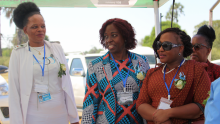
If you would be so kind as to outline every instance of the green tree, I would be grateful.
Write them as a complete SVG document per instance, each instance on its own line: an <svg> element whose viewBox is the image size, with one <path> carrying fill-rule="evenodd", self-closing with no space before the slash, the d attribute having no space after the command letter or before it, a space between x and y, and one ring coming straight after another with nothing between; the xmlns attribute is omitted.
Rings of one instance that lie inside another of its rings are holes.
<svg viewBox="0 0 220 124"><path fill-rule="evenodd" d="M17 45L22 44L28 41L28 39L27 35L23 32L23 29L16 28L16 29L13 40L11 41L13 45ZM12 15L15 8L16 7L5 7L4 6L3 11L5 14L6 18L10 19L10 20L9 24L11 25L13 21L13 19ZM49 41L49 36L45 35L45 40Z"/></svg>
<svg viewBox="0 0 220 124"><path fill-rule="evenodd" d="M216 37L215 42L214 40L211 54L211 59L213 60L220 59L220 53L219 55L220 51L220 48L219 50L220 46L220 20L215 20L214 19L213 24L212 26L215 31ZM200 27L206 24L207 25L208 25L208 21L204 21L194 27L195 28L193 33L196 34L197 30L198 32L199 27Z"/></svg>
<svg viewBox="0 0 220 124"><path fill-rule="evenodd" d="M3 48L2 51L2 55L5 56L10 57L12 49L10 48Z"/></svg>
<svg viewBox="0 0 220 124"><path fill-rule="evenodd" d="M18 29L17 30L15 33L11 42L14 46L17 45L19 45L27 42L28 41L28 37L27 36L23 31L24 30Z"/></svg>
<svg viewBox="0 0 220 124"><path fill-rule="evenodd" d="M94 53L98 53L104 49L98 49L95 47L94 47L88 51L85 51L84 54Z"/></svg>
<svg viewBox="0 0 220 124"><path fill-rule="evenodd" d="M28 37L23 31L23 30L18 29L14 35L14 36L11 42L14 46L17 45L19 45L27 42L28 41ZM45 35L45 40L49 41L49 36Z"/></svg>
<svg viewBox="0 0 220 124"><path fill-rule="evenodd" d="M12 17L12 13L14 9L13 7L0 7L0 19L1 17L1 10L3 10L3 12L4 12L6 17L9 18L7 17ZM2 33L1 35L1 30L0 31L0 56L2 56L2 52L1 41ZM10 18L10 25L12 22L12 18ZM0 23L1 23L1 22L0 21ZM1 26L0 28L1 29Z"/></svg>
<svg viewBox="0 0 220 124"><path fill-rule="evenodd" d="M15 8L16 7L4 7L3 10L4 14L5 12L5 17L10 19L9 25L10 24L11 25L13 21L12 15Z"/></svg>
<svg viewBox="0 0 220 124"><path fill-rule="evenodd" d="M45 39L46 41L50 41L49 38L49 36L47 35L45 35Z"/></svg>
<svg viewBox="0 0 220 124"><path fill-rule="evenodd" d="M2 56L0 56L0 61L1 59L0 64L1 65L3 65L9 67L9 62L12 49L10 48L2 48Z"/></svg>
<svg viewBox="0 0 220 124"><path fill-rule="evenodd" d="M17 45L21 44L29 40L26 39L28 39L24 32L23 31L23 30L16 27L16 29L14 37L12 41L12 44ZM13 21L13 19L12 15L15 8L16 7L5 7L3 8L3 12L5 12L5 14L6 18L10 19L9 25L10 24L11 25Z"/></svg>
<svg viewBox="0 0 220 124"><path fill-rule="evenodd" d="M178 21L178 17L182 14L184 15L184 10L183 12L184 6L180 3L175 3L174 6L173 14L173 18L174 22L178 23L179 19ZM173 6L172 4L168 12L167 13L165 18L167 19L165 20L171 20L172 16L172 10Z"/></svg>
<svg viewBox="0 0 220 124"><path fill-rule="evenodd" d="M153 27L150 35L145 36L141 41L141 45L144 46L152 47L154 40L156 36L155 35L155 27ZM171 21L164 21L161 23L162 31L166 29L171 27ZM180 25L176 24L178 23L173 23L173 27L181 28Z"/></svg>

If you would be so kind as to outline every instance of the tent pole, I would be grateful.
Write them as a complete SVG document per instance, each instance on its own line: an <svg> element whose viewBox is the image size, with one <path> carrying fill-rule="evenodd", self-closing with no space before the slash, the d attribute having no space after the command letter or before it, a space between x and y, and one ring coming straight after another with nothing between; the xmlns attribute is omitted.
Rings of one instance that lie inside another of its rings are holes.
<svg viewBox="0 0 220 124"><path fill-rule="evenodd" d="M2 39L1 28L1 11L2 7L0 7L0 58L2 55L2 48L1 43L2 45L1 37Z"/></svg>
<svg viewBox="0 0 220 124"><path fill-rule="evenodd" d="M154 3L154 12L155 26L155 37L160 33L161 29L160 30L159 16L159 6L158 3L160 2L155 0ZM160 59L156 58L156 64L158 63L162 63L160 61ZM156 52L155 55L156 57Z"/></svg>
<svg viewBox="0 0 220 124"><path fill-rule="evenodd" d="M214 8L220 3L220 0L218 0L211 8L209 12L209 25L212 26L212 24L213 12Z"/></svg>
<svg viewBox="0 0 220 124"><path fill-rule="evenodd" d="M218 0L211 8L209 11L209 25L212 26L213 12L214 8L220 3L220 0ZM213 51L211 51L208 57L208 60L211 61L211 52Z"/></svg>
<svg viewBox="0 0 220 124"><path fill-rule="evenodd" d="M154 1L154 12L155 26L155 36L156 36L160 33L160 29L159 16L159 12L158 1Z"/></svg>

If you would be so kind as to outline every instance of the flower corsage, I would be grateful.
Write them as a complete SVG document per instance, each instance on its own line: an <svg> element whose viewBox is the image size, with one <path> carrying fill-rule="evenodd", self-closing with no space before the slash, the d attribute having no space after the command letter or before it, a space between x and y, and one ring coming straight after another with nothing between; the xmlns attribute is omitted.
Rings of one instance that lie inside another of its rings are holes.
<svg viewBox="0 0 220 124"><path fill-rule="evenodd" d="M210 97L210 90L208 93L209 95L203 102L203 103L205 106L207 102Z"/></svg>
<svg viewBox="0 0 220 124"><path fill-rule="evenodd" d="M58 77L60 77L61 79L62 75L66 75L66 71L65 73L66 69L66 68L65 64L61 64L60 62L60 69L58 73Z"/></svg>
<svg viewBox="0 0 220 124"><path fill-rule="evenodd" d="M185 76L183 72L181 73L180 71L179 78L181 79L177 79L173 80L175 81L174 85L179 89L181 90L182 89L185 87L186 81Z"/></svg>
<svg viewBox="0 0 220 124"><path fill-rule="evenodd" d="M142 71L142 67L141 67L137 65L136 67L135 65L135 73L138 75L136 77L140 80L144 80L144 79L146 75L146 73Z"/></svg>

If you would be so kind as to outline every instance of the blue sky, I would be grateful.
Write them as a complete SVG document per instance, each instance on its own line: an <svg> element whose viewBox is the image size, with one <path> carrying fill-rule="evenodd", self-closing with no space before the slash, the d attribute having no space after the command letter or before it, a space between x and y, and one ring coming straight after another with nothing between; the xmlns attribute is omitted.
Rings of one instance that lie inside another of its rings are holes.
<svg viewBox="0 0 220 124"><path fill-rule="evenodd" d="M102 24L107 20L111 18L121 18L127 20L135 28L136 34L136 38L139 42L147 35L149 35L154 25L154 8L49 8L41 7L41 12L46 22L47 34L51 41L60 41L63 48L65 52L82 51L88 51L93 47L102 48L99 42L99 30ZM184 11L185 15L180 15L178 24L191 36L193 36L194 26L200 23L205 20L208 21L209 17L209 10L214 4L218 0L176 0L176 2L180 2L184 7ZM12 37L15 31L15 24L9 25L9 20L5 18L4 13L1 13L1 31L4 37L2 40L2 47L6 47L10 46L8 38ZM159 12L164 16L162 19L164 22L166 13L168 12L169 8L172 4L172 0L169 1L159 8ZM220 20L220 15L216 12L220 12L220 4L213 10L213 20Z"/></svg>

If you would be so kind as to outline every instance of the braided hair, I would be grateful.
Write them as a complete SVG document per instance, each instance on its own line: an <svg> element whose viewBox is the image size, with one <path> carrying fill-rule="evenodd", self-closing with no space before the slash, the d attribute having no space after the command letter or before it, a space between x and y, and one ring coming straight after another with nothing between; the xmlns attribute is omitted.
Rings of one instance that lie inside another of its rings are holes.
<svg viewBox="0 0 220 124"><path fill-rule="evenodd" d="M184 46L183 57L187 57L187 56L191 55L192 51L193 53L191 41L191 37L188 35L183 31L178 28L168 28L166 29L159 33L159 34L154 41L152 46L154 50L157 55L158 59L159 57L159 56L157 52L157 41L159 41L162 34L169 32L172 32L176 34L180 37L181 41L182 42Z"/></svg>
<svg viewBox="0 0 220 124"><path fill-rule="evenodd" d="M209 25L210 26L204 25L202 26L198 29L198 31L196 35L200 35L204 37L207 44L210 48L212 48L214 40L216 39L216 37L214 29Z"/></svg>
<svg viewBox="0 0 220 124"><path fill-rule="evenodd" d="M22 28L26 26L28 22L28 18L36 14L42 15L40 14L40 10L35 3L31 2L25 2L20 4L19 4L15 10L13 12L13 17L12 17L14 22L18 28L22 29L24 29Z"/></svg>

